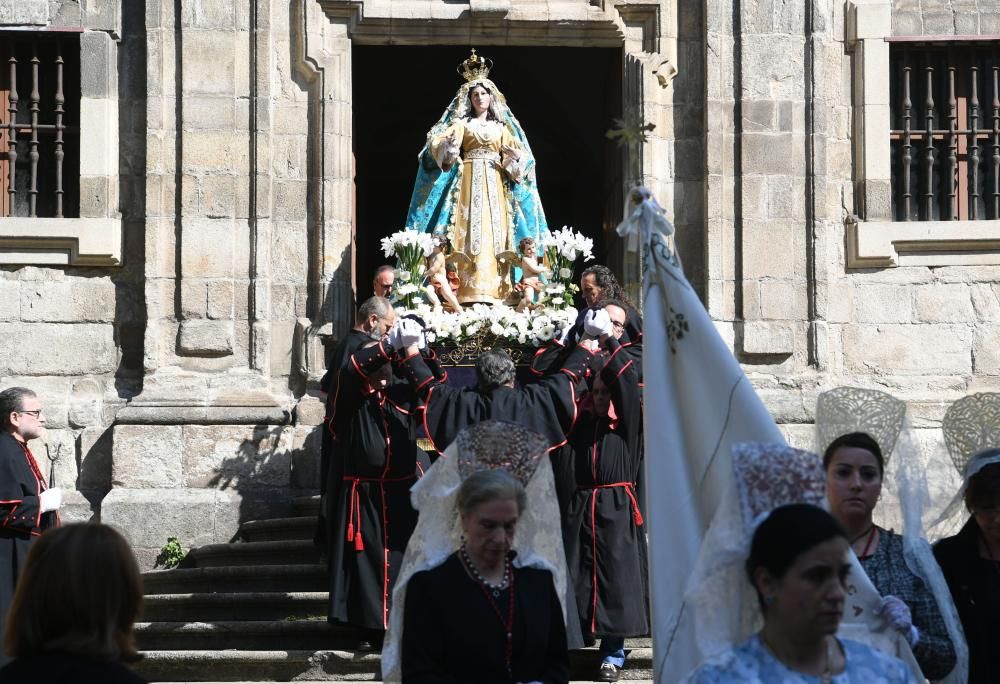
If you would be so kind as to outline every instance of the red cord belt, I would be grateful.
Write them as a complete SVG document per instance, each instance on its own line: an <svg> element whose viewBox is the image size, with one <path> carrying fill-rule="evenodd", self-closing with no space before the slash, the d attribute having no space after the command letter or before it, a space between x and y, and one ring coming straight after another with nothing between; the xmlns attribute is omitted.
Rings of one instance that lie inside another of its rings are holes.
<svg viewBox="0 0 1000 684"><path fill-rule="evenodd" d="M353 542L356 551L364 551L364 545L361 533L361 523L360 500L358 489L358 485L363 482L376 482L380 483L393 482L401 482L416 479L417 473L397 478L344 476L342 481L351 482L351 487L348 522L346 536L347 542Z"/></svg>
<svg viewBox="0 0 1000 684"><path fill-rule="evenodd" d="M634 484L631 482L618 482L609 484L595 485L587 487L578 487L578 490L588 490L614 488L620 487L624 489L630 501L633 519L637 526L642 526L644 522L643 516L640 511L634 489Z"/></svg>

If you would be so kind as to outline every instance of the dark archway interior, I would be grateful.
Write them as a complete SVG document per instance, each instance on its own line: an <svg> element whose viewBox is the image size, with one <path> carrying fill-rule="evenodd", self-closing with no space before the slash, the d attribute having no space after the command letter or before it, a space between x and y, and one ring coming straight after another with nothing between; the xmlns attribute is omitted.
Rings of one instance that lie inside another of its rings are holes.
<svg viewBox="0 0 1000 684"><path fill-rule="evenodd" d="M603 231L607 198L621 182L617 148L604 137L621 110L621 49L601 48L483 47L480 52L495 62L491 75L527 134L537 161L538 189L551 230L569 224L594 239L596 262L603 262L607 253ZM355 289L359 300L371 296L371 273L386 261L379 247L379 239L404 227L417 166L417 157L428 131L441 115L463 81L454 69L470 54L467 46L354 46L353 51L353 131L356 188Z"/></svg>

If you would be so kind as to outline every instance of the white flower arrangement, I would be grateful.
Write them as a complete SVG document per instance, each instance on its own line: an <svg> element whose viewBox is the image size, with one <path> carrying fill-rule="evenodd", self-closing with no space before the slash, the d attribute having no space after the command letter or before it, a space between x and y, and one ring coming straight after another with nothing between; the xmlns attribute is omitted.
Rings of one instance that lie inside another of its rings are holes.
<svg viewBox="0 0 1000 684"><path fill-rule="evenodd" d="M397 316L404 316L408 313L414 313L423 318L428 341L438 344L458 344L478 335L486 335L500 342L524 345L541 346L553 339L557 330L562 330L573 325L578 314L574 307L548 306L531 310L519 311L505 305L494 305L476 304L459 312L433 309L422 302L409 310L397 308Z"/></svg>
<svg viewBox="0 0 1000 684"><path fill-rule="evenodd" d="M407 228L382 239L380 244L385 257L395 256L397 261L393 291L394 298L401 301L406 307L413 307L415 296L419 291L426 267L425 258L431 254L434 248L434 236L428 233Z"/></svg>

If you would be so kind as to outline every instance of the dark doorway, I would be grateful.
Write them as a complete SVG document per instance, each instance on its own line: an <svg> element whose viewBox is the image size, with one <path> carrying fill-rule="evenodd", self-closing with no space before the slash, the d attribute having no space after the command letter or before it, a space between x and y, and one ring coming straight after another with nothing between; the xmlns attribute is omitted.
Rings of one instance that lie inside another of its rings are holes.
<svg viewBox="0 0 1000 684"><path fill-rule="evenodd" d="M595 261L604 262L607 251L604 238L607 199L622 183L618 149L604 137L614 118L621 116L621 49L605 48L483 47L480 52L495 62L490 75L524 129L536 158L538 188L550 229L570 225L595 240ZM403 228L415 177L418 154L432 125L439 119L463 81L454 69L470 54L467 46L354 46L353 51L353 134L356 184L355 287L359 300L370 296L372 271L386 261L378 245L381 238Z"/></svg>

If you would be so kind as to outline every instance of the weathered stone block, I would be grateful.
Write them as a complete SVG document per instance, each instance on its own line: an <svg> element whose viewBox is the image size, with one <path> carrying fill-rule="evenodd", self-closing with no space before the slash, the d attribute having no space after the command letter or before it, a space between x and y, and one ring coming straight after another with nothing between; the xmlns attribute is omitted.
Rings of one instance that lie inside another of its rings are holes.
<svg viewBox="0 0 1000 684"><path fill-rule="evenodd" d="M185 426L184 431L184 478L186 486L225 489L266 486L285 487L289 485L291 466L291 451L295 430L289 426L260 427L236 426Z"/></svg>
<svg viewBox="0 0 1000 684"><path fill-rule="evenodd" d="M208 299L207 314L209 319L232 319L234 314L234 283L231 281L212 281L207 284L207 293Z"/></svg>
<svg viewBox="0 0 1000 684"><path fill-rule="evenodd" d="M196 174L205 173L213 174L223 171L239 176L249 175L249 158L247 133L222 131L188 130L183 133L183 172Z"/></svg>
<svg viewBox="0 0 1000 684"><path fill-rule="evenodd" d="M1000 293L997 292L1000 286L993 284L977 283L971 285L972 305L978 320L985 322L1000 321Z"/></svg>
<svg viewBox="0 0 1000 684"><path fill-rule="evenodd" d="M79 469L79 489L105 491L110 490L112 485L113 443L114 428L94 427L88 427L83 430L79 437L80 464Z"/></svg>
<svg viewBox="0 0 1000 684"><path fill-rule="evenodd" d="M80 62L81 66L80 85L82 96L92 98L105 98L117 96L117 47L111 36L106 33L97 31L85 31L80 36Z"/></svg>
<svg viewBox="0 0 1000 684"><path fill-rule="evenodd" d="M236 227L231 219L199 219L191 218L184 221L182 229L181 246L181 267L184 278L233 278L234 233Z"/></svg>
<svg viewBox="0 0 1000 684"><path fill-rule="evenodd" d="M54 323L0 323L0 338L17 343L0 346L0 375L54 375L61 376L112 373L117 365L117 352L111 325L82 323L70 326Z"/></svg>
<svg viewBox="0 0 1000 684"><path fill-rule="evenodd" d="M112 479L115 487L134 488L163 488L178 487L182 484L183 430L181 426L151 425L116 425L113 429L112 461Z"/></svg>
<svg viewBox="0 0 1000 684"><path fill-rule="evenodd" d="M296 425L305 426L317 426L322 424L325 416L325 403L321 397L308 394L301 397L295 409L295 419Z"/></svg>
<svg viewBox="0 0 1000 684"><path fill-rule="evenodd" d="M976 326L974 344L972 352L974 368L977 374L1000 375L1000 324L993 324Z"/></svg>
<svg viewBox="0 0 1000 684"><path fill-rule="evenodd" d="M968 374L972 372L972 331L969 327L950 324L902 325L846 325L843 331L844 362L847 369L867 375L874 373L907 375Z"/></svg>
<svg viewBox="0 0 1000 684"><path fill-rule="evenodd" d="M300 221L305 220L308 206L307 201L308 183L303 180L289 181L274 182L274 195L273 216L275 220Z"/></svg>
<svg viewBox="0 0 1000 684"><path fill-rule="evenodd" d="M807 316L807 290L805 282L801 282L782 280L768 280L760 282L760 295L761 317L765 320L805 320Z"/></svg>
<svg viewBox="0 0 1000 684"><path fill-rule="evenodd" d="M784 355L794 352L794 332L792 327L789 323L761 322L746 321L743 327L743 337L742 352L749 354Z"/></svg>
<svg viewBox="0 0 1000 684"><path fill-rule="evenodd" d="M122 532L133 547L158 550L165 544L169 536L177 536L185 548L189 548L221 541L216 536L215 527L217 491L209 490L187 489L164 490L146 489L128 489L115 487L103 500L101 510L102 522L112 525Z"/></svg>
<svg viewBox="0 0 1000 684"><path fill-rule="evenodd" d="M103 395L103 385L92 378L82 378L74 383L69 404L69 423L75 427L83 427L96 425L103 422L103 410L104 406Z"/></svg>
<svg viewBox="0 0 1000 684"><path fill-rule="evenodd" d="M863 323L909 323L913 319L911 295L912 287L905 285L899 285L866 284L856 286L853 295L856 321Z"/></svg>
<svg viewBox="0 0 1000 684"><path fill-rule="evenodd" d="M181 321L178 339L178 351L185 354L202 355L232 355L234 347L234 325L232 320L195 320Z"/></svg>
<svg viewBox="0 0 1000 684"><path fill-rule="evenodd" d="M182 75L185 94L236 95L236 33L216 30L199 30L183 32L183 48Z"/></svg>
<svg viewBox="0 0 1000 684"><path fill-rule="evenodd" d="M49 17L49 11L48 0L0 0L0 25L38 25L43 26L47 24Z"/></svg>
<svg viewBox="0 0 1000 684"><path fill-rule="evenodd" d="M20 317L20 283L16 280L0 280L0 321L5 321L18 320Z"/></svg>
<svg viewBox="0 0 1000 684"><path fill-rule="evenodd" d="M970 288L963 284L932 284L912 288L917 320L923 322L946 322L969 323L976 319L972 303Z"/></svg>
<svg viewBox="0 0 1000 684"><path fill-rule="evenodd" d="M326 426L309 427L303 426L295 428L295 438L293 446L291 466L291 484L294 488L311 490L321 488L321 478L325 475L320 472L322 432Z"/></svg>
<svg viewBox="0 0 1000 684"><path fill-rule="evenodd" d="M115 322L116 297L115 284L108 278L75 278L71 280L58 281L24 282L20 289L20 303L21 319L25 321L64 322Z"/></svg>
<svg viewBox="0 0 1000 684"><path fill-rule="evenodd" d="M271 245L271 269L276 282L303 282L308 272L308 258L307 243L304 239L302 223L282 222L275 221L273 225L273 229Z"/></svg>
<svg viewBox="0 0 1000 684"><path fill-rule="evenodd" d="M898 10L893 12L892 17L892 34L896 36L906 36L921 35L923 32L923 24L921 14L918 7L911 10Z"/></svg>

